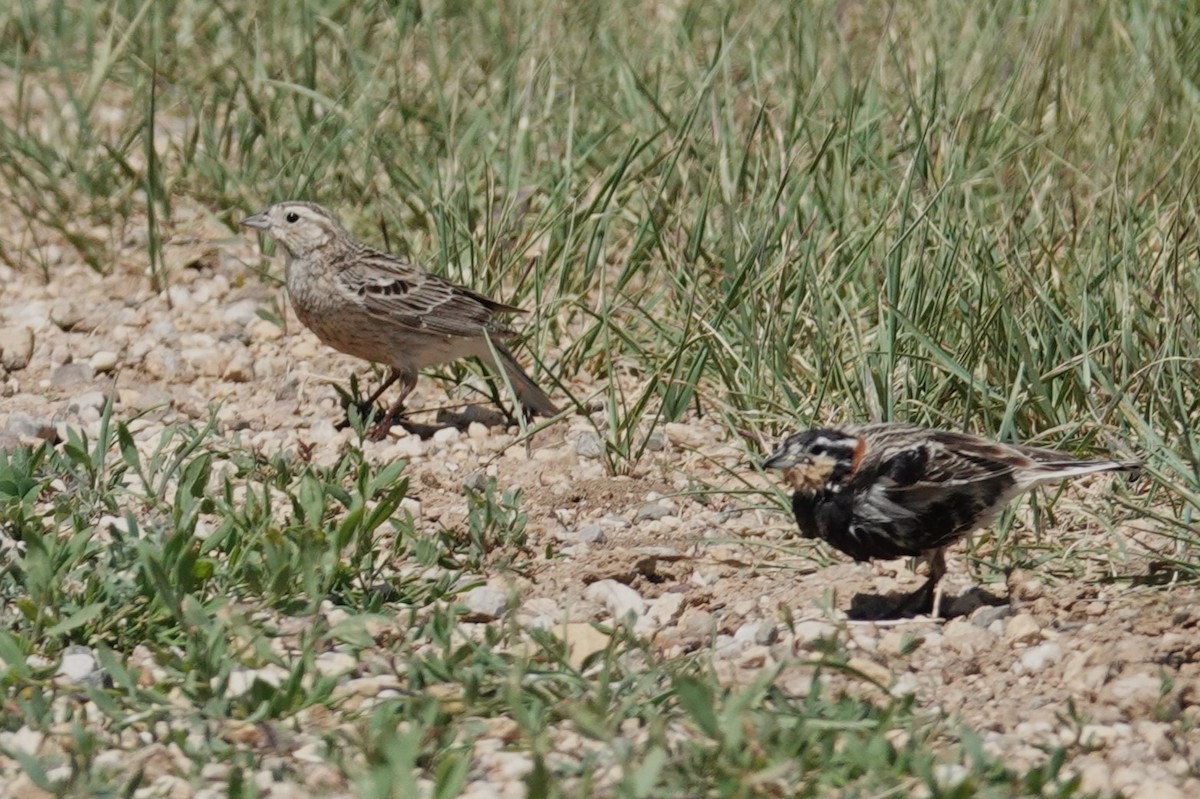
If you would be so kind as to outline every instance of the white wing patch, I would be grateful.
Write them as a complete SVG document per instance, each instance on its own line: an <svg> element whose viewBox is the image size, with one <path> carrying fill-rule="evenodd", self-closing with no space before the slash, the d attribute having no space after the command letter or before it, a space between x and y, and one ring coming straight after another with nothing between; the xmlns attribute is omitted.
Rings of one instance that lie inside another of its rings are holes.
<svg viewBox="0 0 1200 799"><path fill-rule="evenodd" d="M860 495L855 509L856 515L865 522L878 524L895 522L899 520L915 518L920 509L912 509L894 501L889 494L894 489L881 482L871 486L867 491Z"/></svg>

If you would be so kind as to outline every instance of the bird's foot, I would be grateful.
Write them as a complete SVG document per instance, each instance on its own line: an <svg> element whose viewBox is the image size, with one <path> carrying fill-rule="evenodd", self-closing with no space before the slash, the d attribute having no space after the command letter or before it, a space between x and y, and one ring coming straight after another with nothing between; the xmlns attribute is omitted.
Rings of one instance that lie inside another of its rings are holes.
<svg viewBox="0 0 1200 799"><path fill-rule="evenodd" d="M336 425L336 429L341 430L352 426L355 415L366 424L370 424L375 420L380 420L386 411L367 400L352 401L343 395L341 405L344 414L343 419Z"/></svg>
<svg viewBox="0 0 1200 799"><path fill-rule="evenodd" d="M364 401L346 405L346 414L342 421L334 427L339 431L353 426L353 414L349 411L352 407L357 416L366 426L366 438L373 441L380 441L386 438L395 421L383 409L369 404Z"/></svg>
<svg viewBox="0 0 1200 799"><path fill-rule="evenodd" d="M929 615L936 618L937 612L935 597L938 593L933 584L927 583L920 588L903 598L900 602L896 604L889 615L893 618L908 618L920 615Z"/></svg>
<svg viewBox="0 0 1200 799"><path fill-rule="evenodd" d="M377 422L368 428L366 434L367 439L376 442L386 440L392 427L396 421L395 414L388 412Z"/></svg>

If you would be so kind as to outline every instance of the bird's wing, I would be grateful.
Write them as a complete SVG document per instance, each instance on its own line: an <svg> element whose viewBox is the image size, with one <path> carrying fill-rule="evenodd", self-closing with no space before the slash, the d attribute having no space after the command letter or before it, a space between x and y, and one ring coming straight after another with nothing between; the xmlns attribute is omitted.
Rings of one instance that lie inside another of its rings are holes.
<svg viewBox="0 0 1200 799"><path fill-rule="evenodd" d="M859 433L867 439L867 451L855 478L867 482L878 481L888 488L910 491L970 485L1011 475L1019 469L1030 466L1030 458L1018 449L974 436L905 425L863 426Z"/></svg>
<svg viewBox="0 0 1200 799"><path fill-rule="evenodd" d="M910 427L899 431L890 429L872 437L859 470L854 475L855 513L863 522L888 531L895 546L890 551L900 554L913 553L946 545L977 526L988 522L1016 486L1018 469L1029 461L1011 448L977 437Z"/></svg>
<svg viewBox="0 0 1200 799"><path fill-rule="evenodd" d="M369 314L393 324L426 334L462 337L477 337L485 331L503 336L509 331L493 320L493 314L500 312L522 312L517 308L500 303L471 290L414 267L400 259L384 253L369 252L358 254L339 271L338 278L347 291L356 296Z"/></svg>

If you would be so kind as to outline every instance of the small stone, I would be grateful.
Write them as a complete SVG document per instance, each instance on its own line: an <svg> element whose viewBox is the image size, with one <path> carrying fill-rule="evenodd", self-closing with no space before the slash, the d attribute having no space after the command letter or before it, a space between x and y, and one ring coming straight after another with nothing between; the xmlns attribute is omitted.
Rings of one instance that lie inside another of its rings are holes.
<svg viewBox="0 0 1200 799"><path fill-rule="evenodd" d="M745 669L759 669L765 666L768 662L772 662L771 653L769 647L762 645L748 645L738 658L738 666Z"/></svg>
<svg viewBox="0 0 1200 799"><path fill-rule="evenodd" d="M14 776L5 780L5 796L14 799L49 799L64 794L58 793L52 793L45 790L37 784L25 773L18 773Z"/></svg>
<svg viewBox="0 0 1200 799"><path fill-rule="evenodd" d="M681 614L677 626L681 635L689 638L708 639L715 634L717 627L716 619L711 612L698 608L692 607L687 609Z"/></svg>
<svg viewBox="0 0 1200 799"><path fill-rule="evenodd" d="M52 422L46 419L35 417L27 413L19 411L13 411L9 416L5 424L5 431L13 435L20 437L41 439L47 441L54 442L58 440L57 430Z"/></svg>
<svg viewBox="0 0 1200 799"><path fill-rule="evenodd" d="M221 319L226 324L241 327L245 327L257 319L258 302L250 299L243 299L231 303L225 306L221 313Z"/></svg>
<svg viewBox="0 0 1200 799"><path fill-rule="evenodd" d="M727 635L717 635L712 643L712 649L714 657L725 660L736 658L744 651L747 645L745 642L737 641L731 636Z"/></svg>
<svg viewBox="0 0 1200 799"><path fill-rule="evenodd" d="M1108 747L1115 743L1119 737L1117 730L1113 726L1094 724L1083 724L1078 734L1080 743L1090 748L1099 748Z"/></svg>
<svg viewBox="0 0 1200 799"><path fill-rule="evenodd" d="M90 364L83 362L72 362L61 365L52 373L51 382L53 386L61 388L91 381L95 373Z"/></svg>
<svg viewBox="0 0 1200 799"><path fill-rule="evenodd" d="M1010 596L1021 603L1031 603L1044 596L1046 586L1042 581L1033 576L1021 575L1021 579L1010 579Z"/></svg>
<svg viewBox="0 0 1200 799"><path fill-rule="evenodd" d="M845 664L849 669L860 672L865 677L883 686L889 686L892 681L892 673L888 667L869 658L853 657Z"/></svg>
<svg viewBox="0 0 1200 799"><path fill-rule="evenodd" d="M461 435L459 430L454 427L443 427L434 432L432 439L433 441L440 444L449 444L457 441Z"/></svg>
<svg viewBox="0 0 1200 799"><path fill-rule="evenodd" d="M680 423L666 423L664 430L666 439L674 446L692 449L698 449L702 447L709 441L710 437L704 430L692 425Z"/></svg>
<svg viewBox="0 0 1200 799"><path fill-rule="evenodd" d="M523 779L534 767L533 759L528 753L520 752L495 752L488 758L491 763L489 770L489 778L500 784L514 783Z"/></svg>
<svg viewBox="0 0 1200 799"><path fill-rule="evenodd" d="M70 300L62 299L52 305L49 312L50 320L63 331L70 331L81 322L84 314L77 304Z"/></svg>
<svg viewBox="0 0 1200 799"><path fill-rule="evenodd" d="M164 390L155 386L147 386L139 389L127 388L118 388L118 403L127 408L142 413L154 409L164 411L170 408L173 403L171 396Z"/></svg>
<svg viewBox="0 0 1200 799"><path fill-rule="evenodd" d="M500 618L508 608L508 595L503 591L495 587L484 585L472 589L463 596L463 603L467 608L469 612L464 620L472 622L487 622Z"/></svg>
<svg viewBox="0 0 1200 799"><path fill-rule="evenodd" d="M92 768L102 773L106 772L113 773L117 772L124 768L127 762L125 753L119 750L108 749L97 752L91 763Z"/></svg>
<svg viewBox="0 0 1200 799"><path fill-rule="evenodd" d="M31 359L34 346L34 335L31 329L21 326L0 328L0 362L7 371L17 371L27 367Z"/></svg>
<svg viewBox="0 0 1200 799"><path fill-rule="evenodd" d="M1146 715L1157 707L1163 696L1163 682L1161 678L1153 674L1142 672L1124 676L1114 680L1105 686L1101 694L1101 698L1116 705L1131 714Z"/></svg>
<svg viewBox="0 0 1200 799"><path fill-rule="evenodd" d="M88 362L95 374L104 374L112 371L117 365L119 361L119 357L116 352L109 350L100 350L92 355Z"/></svg>
<svg viewBox="0 0 1200 799"><path fill-rule="evenodd" d="M1014 611L1010 605L986 605L973 612L970 618L972 624L984 629L988 628L996 621L1005 619L1013 615Z"/></svg>
<svg viewBox="0 0 1200 799"><path fill-rule="evenodd" d="M914 673L905 671L895 677L889 689L889 693L896 698L908 697L917 694L921 687L919 679Z"/></svg>
<svg viewBox="0 0 1200 799"><path fill-rule="evenodd" d="M830 622L817 620L805 620L796 623L793 628L793 634L797 643L805 648L812 648L810 645L837 637L837 627Z"/></svg>
<svg viewBox="0 0 1200 799"><path fill-rule="evenodd" d="M603 456L604 452L604 445L599 435L593 432L585 432L580 435L576 442L575 449L578 455L585 458L599 458Z"/></svg>
<svg viewBox="0 0 1200 799"><path fill-rule="evenodd" d="M350 673L356 670L358 666L358 658L346 652L333 650L319 653L315 662L316 670L325 677L335 677Z"/></svg>
<svg viewBox="0 0 1200 799"><path fill-rule="evenodd" d="M977 625L972 621L967 621L956 617L945 624L942 631L943 643L946 648L959 654L970 657L992 646L995 637L984 628Z"/></svg>
<svg viewBox="0 0 1200 799"><path fill-rule="evenodd" d="M281 327L274 322L261 318L256 318L250 322L247 328L247 332L252 339L258 341L273 341L278 340L283 337L283 331Z"/></svg>
<svg viewBox="0 0 1200 799"><path fill-rule="evenodd" d="M664 450L666 446L666 440L663 434L658 431L650 433L646 440L646 448L648 451L657 452Z"/></svg>
<svg viewBox="0 0 1200 799"><path fill-rule="evenodd" d="M36 756L46 737L45 733L37 731L26 725L13 732L0 732L0 746L11 752L18 752L30 756Z"/></svg>
<svg viewBox="0 0 1200 799"><path fill-rule="evenodd" d="M1057 643L1047 642L1030 648L1022 653L1021 657L1014 665L1013 669L1017 674L1028 673L1039 673L1050 663L1057 661L1062 655L1061 647Z"/></svg>
<svg viewBox="0 0 1200 799"><path fill-rule="evenodd" d="M1145 719L1136 722L1134 726L1138 737L1150 747L1155 756L1164 761L1169 760L1175 753L1175 748L1172 739L1173 732L1171 726L1165 723Z"/></svg>
<svg viewBox="0 0 1200 799"><path fill-rule="evenodd" d="M200 374L209 377L219 377L223 375L231 361L232 357L228 352L207 345L188 347L180 353L183 361Z"/></svg>
<svg viewBox="0 0 1200 799"><path fill-rule="evenodd" d="M1012 642L1025 643L1033 643L1041 640L1041 627L1030 613L1020 613L1010 619L1005 626L1004 635L1005 639Z"/></svg>
<svg viewBox="0 0 1200 799"><path fill-rule="evenodd" d="M232 768L229 763L212 762L204 764L200 769L200 778L204 780L210 781L227 780Z"/></svg>
<svg viewBox="0 0 1200 799"><path fill-rule="evenodd" d="M249 350L243 346L238 346L225 368L223 374L223 379L236 383L247 383L255 380L255 366L254 359Z"/></svg>
<svg viewBox="0 0 1200 799"><path fill-rule="evenodd" d="M886 630L879 640L877 647L879 651L891 657L901 657L916 649L923 640L922 635L899 629Z"/></svg>
<svg viewBox="0 0 1200 799"><path fill-rule="evenodd" d="M467 437L472 440L478 441L487 439L490 435L490 431L487 426L477 421L471 421L467 428Z"/></svg>
<svg viewBox="0 0 1200 799"><path fill-rule="evenodd" d="M102 411L107 402L107 397L102 391L90 391L73 397L68 403L68 412L78 415L85 409L93 409L97 411Z"/></svg>
<svg viewBox="0 0 1200 799"><path fill-rule="evenodd" d="M481 493L485 492L488 484L488 477L486 473L482 471L477 471L467 476L463 481L463 487L476 493Z"/></svg>
<svg viewBox="0 0 1200 799"><path fill-rule="evenodd" d="M673 510L665 505L654 502L646 504L639 508L635 515L635 521L639 522L643 521L658 520L673 514Z"/></svg>
<svg viewBox="0 0 1200 799"><path fill-rule="evenodd" d="M260 669L246 668L236 668L229 674L227 686L227 697L234 697L240 696L250 691L256 681L278 688L291 675L284 668L274 665L269 665ZM217 688L220 677L212 678L213 688Z"/></svg>
<svg viewBox="0 0 1200 799"><path fill-rule="evenodd" d="M682 610L685 598L682 593L668 592L650 602L647 612L639 622L638 632L651 632L659 630L665 627L678 617Z"/></svg>
<svg viewBox="0 0 1200 799"><path fill-rule="evenodd" d="M158 316L151 324L148 330L152 346L160 346L168 342L173 342L179 339L179 332L173 320L168 316Z"/></svg>
<svg viewBox="0 0 1200 799"><path fill-rule="evenodd" d="M644 599L631 587L612 579L605 579L591 584L584 590L584 598L589 601L604 605L615 620L624 620L630 613L636 618L644 615L646 611L646 604Z"/></svg>
<svg viewBox="0 0 1200 799"><path fill-rule="evenodd" d="M67 765L61 765L46 769L45 774L47 782L54 784L65 784L71 777L73 773L73 769Z"/></svg>
<svg viewBox="0 0 1200 799"><path fill-rule="evenodd" d="M318 795L325 796L333 795L345 786L345 778L340 770L327 764L317 764L305 770L304 785ZM420 795L430 795L434 792L431 790L427 793L423 793Z"/></svg>
<svg viewBox="0 0 1200 799"><path fill-rule="evenodd" d="M166 288L166 293L169 304L174 307L181 308L187 308L199 304L193 300L192 293L186 286L175 284ZM175 271L168 265L168 273ZM186 264L179 265L186 268Z"/></svg>
<svg viewBox="0 0 1200 799"><path fill-rule="evenodd" d="M1075 678L1066 683L1073 689L1082 692L1098 693L1106 683L1111 675L1111 666L1106 663L1099 663L1083 669Z"/></svg>
<svg viewBox="0 0 1200 799"><path fill-rule="evenodd" d="M484 720L485 734L487 738L501 741L505 744L513 744L520 740L522 736L521 725L513 719L505 716L489 717Z"/></svg>
<svg viewBox="0 0 1200 799"><path fill-rule="evenodd" d="M848 630L850 637L850 641L854 647L865 652L876 652L879 648L881 630L873 624L869 623L861 625L856 625Z"/></svg>
<svg viewBox="0 0 1200 799"><path fill-rule="evenodd" d="M934 780L942 790L953 791L963 784L969 775L968 769L960 763L942 763L934 766Z"/></svg>
<svg viewBox="0 0 1200 799"><path fill-rule="evenodd" d="M1165 781L1152 779L1141 782L1129 795L1129 799L1185 799L1185 794L1171 783Z"/></svg>
<svg viewBox="0 0 1200 799"><path fill-rule="evenodd" d="M575 533L575 539L583 543L594 544L605 543L606 536L602 527L598 524L589 524L581 526Z"/></svg>
<svg viewBox="0 0 1200 799"><path fill-rule="evenodd" d="M1083 765L1078 767L1080 779L1080 791L1085 795L1110 793L1112 788L1112 771L1109 765L1101 758L1092 757L1087 759ZM1086 744L1087 738L1081 740Z"/></svg>
<svg viewBox="0 0 1200 799"><path fill-rule="evenodd" d="M63 654L55 678L62 683L77 684L91 684L98 683L101 673L98 668L98 664L90 649L86 647L69 647Z"/></svg>
<svg viewBox="0 0 1200 799"><path fill-rule="evenodd" d="M774 624L764 621L751 621L740 626L733 636L734 640L741 643L767 646L774 643L778 638L778 632Z"/></svg>
<svg viewBox="0 0 1200 799"><path fill-rule="evenodd" d="M477 780L467 783L463 791L456 799L506 799L497 782L491 779ZM430 796L435 794L431 787L413 793L414 796Z"/></svg>
<svg viewBox="0 0 1200 799"><path fill-rule="evenodd" d="M418 435L412 434L393 440L389 451L392 459L397 459L404 458L410 460L423 456L425 449L425 444Z"/></svg>
<svg viewBox="0 0 1200 799"><path fill-rule="evenodd" d="M291 752L291 757L296 761L307 764L313 764L325 762L321 752L323 744L315 741L311 741L298 747ZM273 791L272 796L276 795Z"/></svg>
<svg viewBox="0 0 1200 799"><path fill-rule="evenodd" d="M570 622L562 626L562 632L567 649L570 664L577 669L581 668L585 660L591 655L606 650L610 640L609 636L597 629L591 623L581 622Z"/></svg>

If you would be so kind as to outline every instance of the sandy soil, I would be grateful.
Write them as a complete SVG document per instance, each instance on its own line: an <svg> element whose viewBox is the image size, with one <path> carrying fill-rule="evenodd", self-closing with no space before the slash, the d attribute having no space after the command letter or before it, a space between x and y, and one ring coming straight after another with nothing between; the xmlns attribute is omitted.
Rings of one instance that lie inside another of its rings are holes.
<svg viewBox="0 0 1200 799"><path fill-rule="evenodd" d="M668 656L707 648L729 681L746 680L760 669L803 659L824 639L843 641L855 665L896 695L913 694L919 708L949 713L980 733L986 746L1016 765L1043 762L1050 746L1068 745L1085 790L1121 790L1138 797L1200 796L1200 732L1196 731L1200 607L1195 587L1154 585L1155 551L1168 543L1135 524L1102 527L1111 486L1107 478L1084 481L1067 490L1043 535L1054 535L1087 556L1084 568L1065 568L1059 560L977 586L961 546L952 553L947 583L951 621L858 622L845 614L920 581L904 561L859 566L795 537L791 519L744 489L769 485L760 474L730 475L748 456L744 444L703 418L665 427L632 476L611 476L595 453L595 429L585 418L575 416L515 446L513 432L479 423L425 440L397 431L392 440L368 445L372 459L410 458L415 507L424 523L451 526L466 517L461 484L474 475L495 475L501 488L521 488L530 539L518 573L507 569L490 576L494 585L526 596L518 615L528 623L586 622L632 611L636 628ZM291 317L286 331L256 315L259 308L286 307L282 291L259 280L257 247L198 210L166 248L172 284L167 293L152 292L136 232L130 232L109 278L66 263L54 264L56 280L45 285L35 272L0 267L5 299L0 309L3 407L0 443L7 446L71 426L94 431L106 395L115 387L117 417L133 418L142 441L173 420L204 421L215 406L222 434L267 451L304 445L316 460L331 459L349 440L331 382L371 375L357 362L326 349ZM410 403L417 408L448 402L445 387L424 377ZM1016 527L1029 527L1025 510Z"/></svg>

